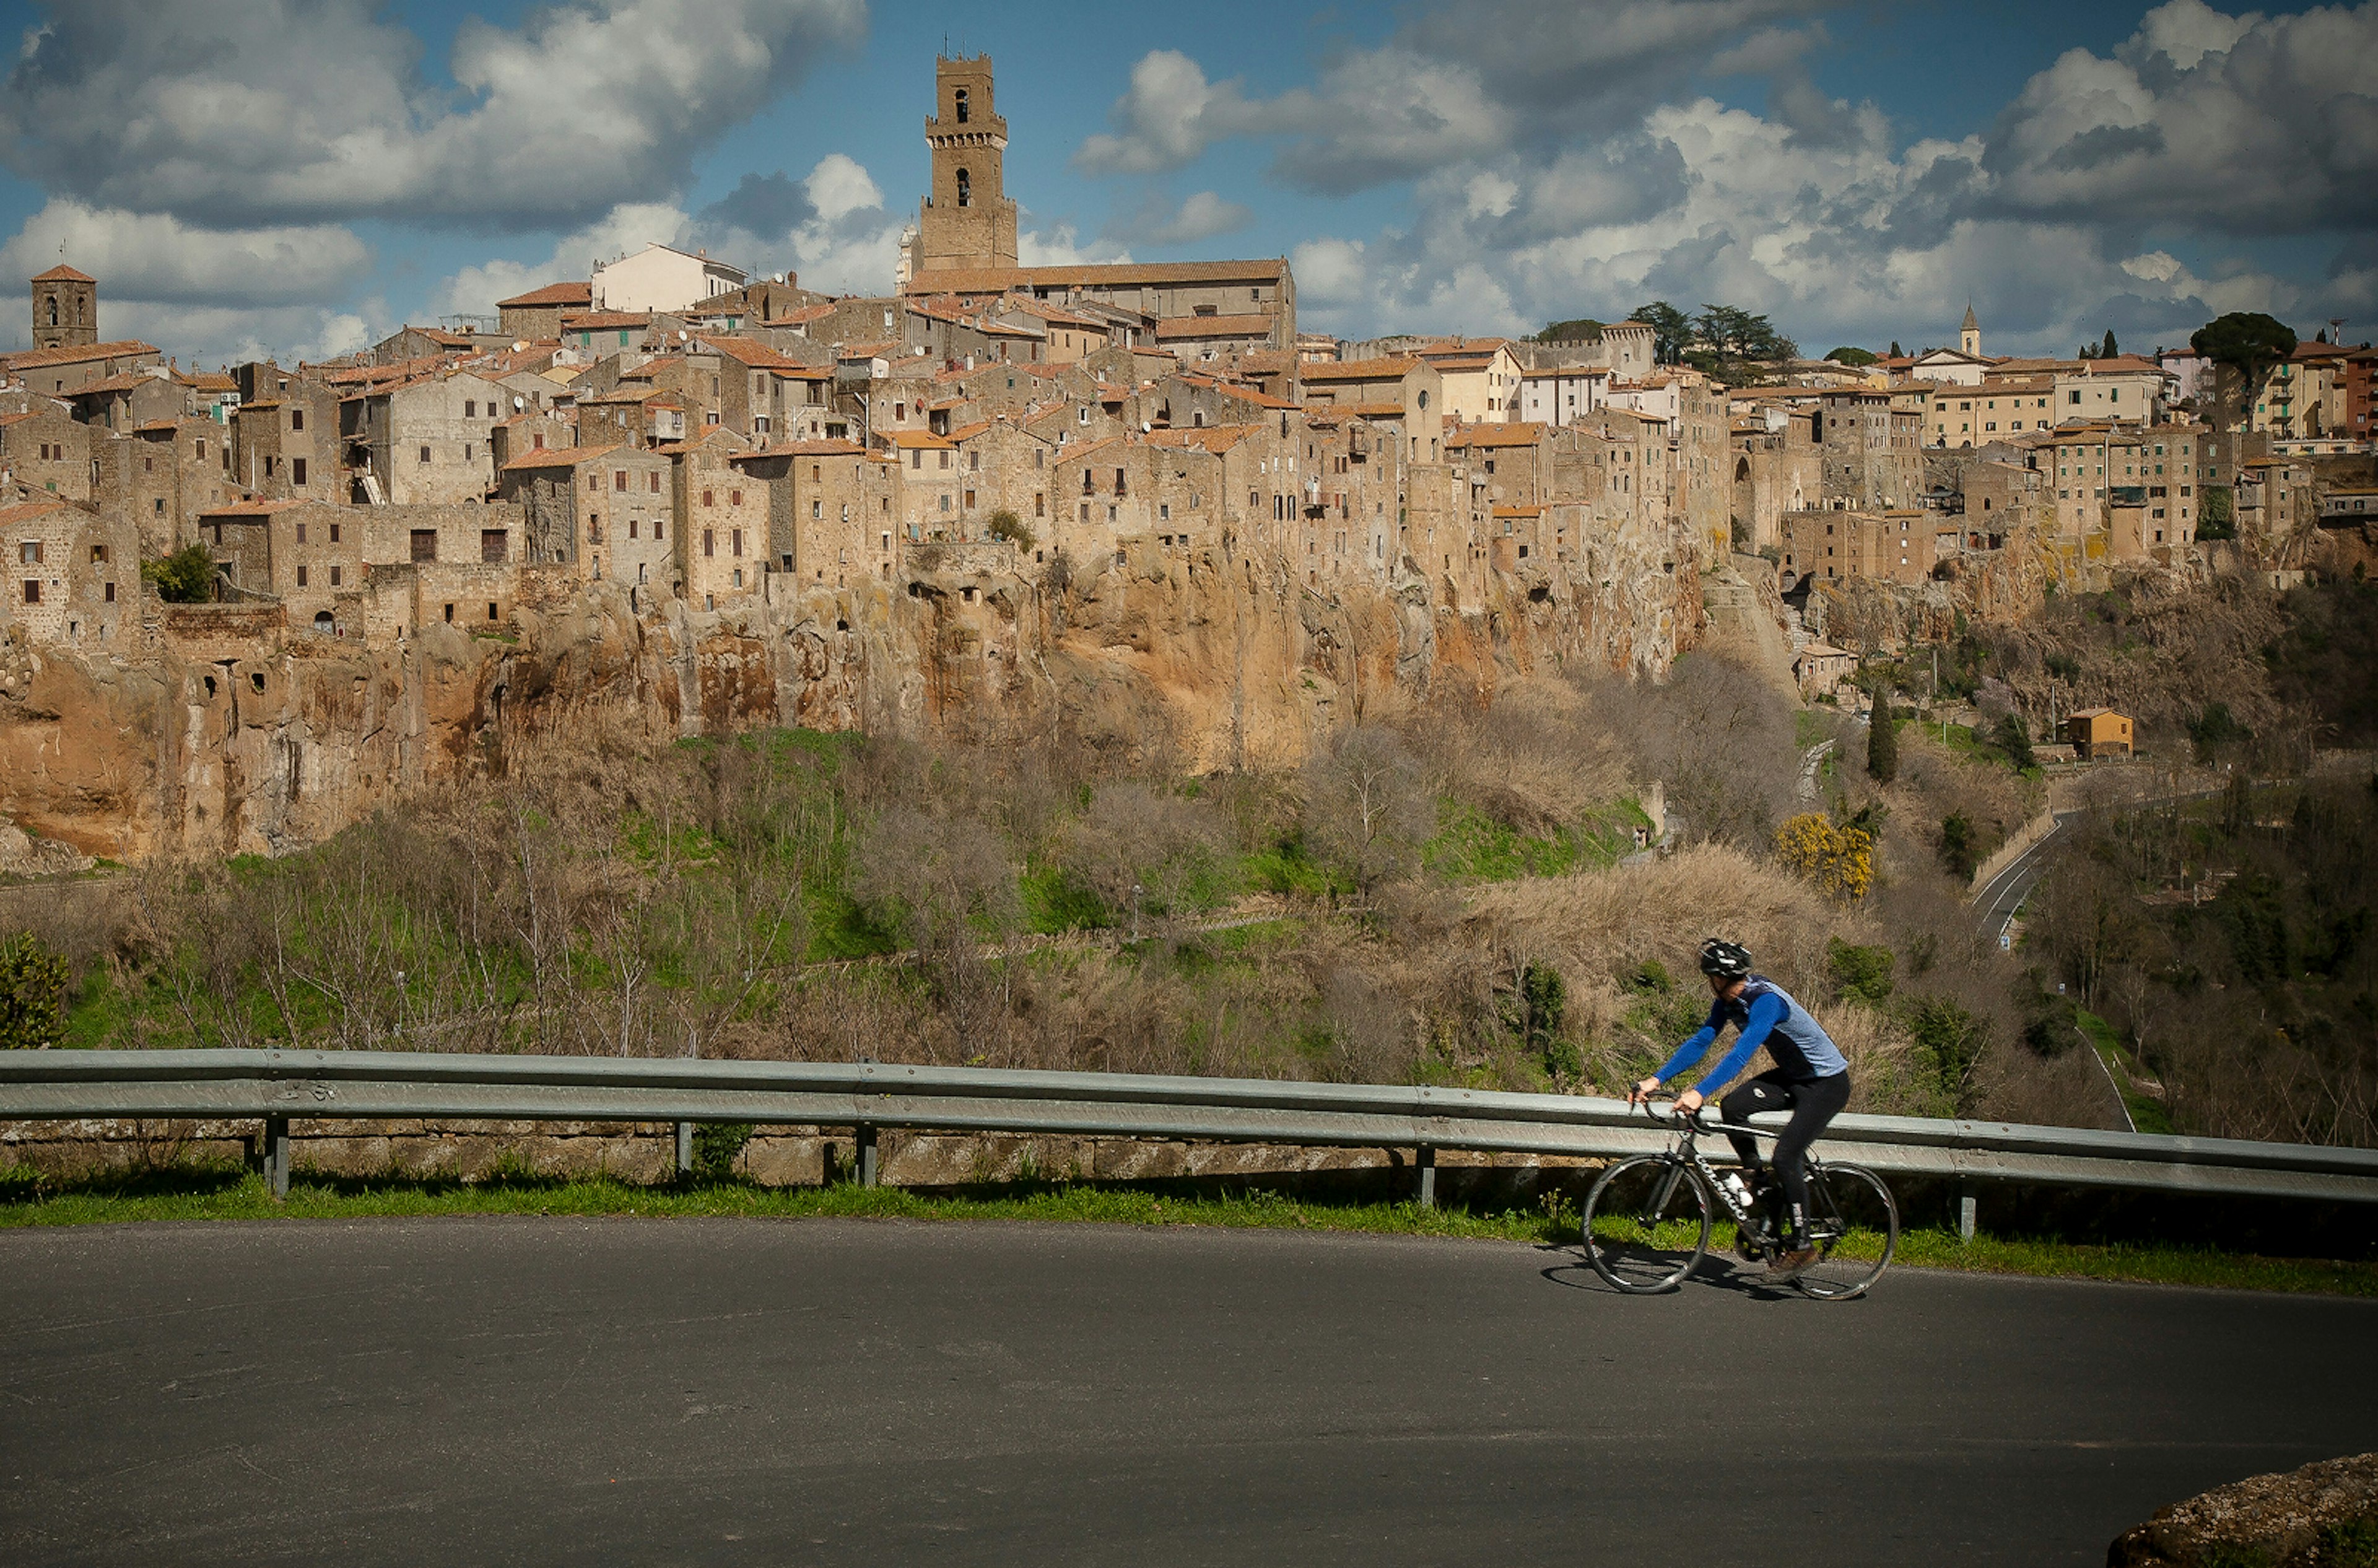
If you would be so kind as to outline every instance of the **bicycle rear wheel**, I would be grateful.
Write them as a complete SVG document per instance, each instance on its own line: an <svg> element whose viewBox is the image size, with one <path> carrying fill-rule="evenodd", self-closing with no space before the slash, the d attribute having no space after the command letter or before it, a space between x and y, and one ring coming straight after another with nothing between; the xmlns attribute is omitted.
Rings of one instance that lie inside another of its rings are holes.
<svg viewBox="0 0 2378 1568"><path fill-rule="evenodd" d="M1845 1300L1861 1295L1880 1276L1894 1253L1899 1227L1895 1203L1887 1186L1874 1172L1855 1165L1829 1163L1809 1172L1809 1233L1820 1258L1796 1283L1805 1294L1821 1300Z"/></svg>
<svg viewBox="0 0 2378 1568"><path fill-rule="evenodd" d="M1711 1200L1697 1173L1688 1165L1666 1155L1645 1154L1606 1167L1589 1193L1581 1221L1583 1249L1594 1270L1616 1289L1628 1294L1652 1294L1673 1289L1699 1265L1709 1247L1711 1231Z"/></svg>

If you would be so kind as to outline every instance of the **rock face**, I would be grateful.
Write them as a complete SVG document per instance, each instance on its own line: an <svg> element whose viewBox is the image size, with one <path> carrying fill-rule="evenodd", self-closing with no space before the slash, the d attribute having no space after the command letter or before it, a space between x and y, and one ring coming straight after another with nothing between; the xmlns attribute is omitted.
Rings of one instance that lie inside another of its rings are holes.
<svg viewBox="0 0 2378 1568"><path fill-rule="evenodd" d="M2115 1540L2108 1552L2108 1568L2214 1568L2217 1565L2253 1564L2258 1568L2341 1568L2378 1561L2378 1453L2308 1465L2296 1472L2254 1477L2165 1508Z"/></svg>
<svg viewBox="0 0 2378 1568"><path fill-rule="evenodd" d="M287 627L277 605L149 606L141 641L114 652L0 643L0 819L78 853L131 861L162 853L276 854L316 841L433 779L502 767L505 751L595 712L674 737L787 724L991 743L1049 732L1186 771L1294 764L1336 730L1453 688L1488 700L1509 680L1576 664L1659 673L1699 635L1699 562L1655 542L1592 549L1573 567L1495 575L1483 597L1419 576L1307 587L1284 557L1137 545L1087 567L1034 566L1010 546L920 550L896 580L848 589L768 590L710 613L605 582L570 582L522 597L504 624L474 629L431 621L362 640Z"/></svg>

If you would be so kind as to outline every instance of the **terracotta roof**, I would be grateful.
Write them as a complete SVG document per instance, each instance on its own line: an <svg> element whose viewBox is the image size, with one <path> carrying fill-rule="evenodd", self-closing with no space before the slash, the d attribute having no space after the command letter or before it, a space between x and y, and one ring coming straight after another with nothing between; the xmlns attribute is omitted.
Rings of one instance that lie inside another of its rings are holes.
<svg viewBox="0 0 2378 1568"><path fill-rule="evenodd" d="M53 349L27 351L0 358L11 371L86 363L91 361L161 353L155 346L137 340L125 340L82 346L66 346Z"/></svg>
<svg viewBox="0 0 2378 1568"><path fill-rule="evenodd" d="M178 432L179 426L174 420L153 420L139 424L134 427L133 434L162 433L171 435Z"/></svg>
<svg viewBox="0 0 2378 1568"><path fill-rule="evenodd" d="M651 317L647 314L611 312L592 312L574 316L564 316L559 323L563 331L622 329L651 326Z"/></svg>
<svg viewBox="0 0 2378 1568"><path fill-rule="evenodd" d="M565 281L552 283L498 303L498 309L554 305L591 305L591 283L584 281Z"/></svg>
<svg viewBox="0 0 2378 1568"><path fill-rule="evenodd" d="M1214 455L1225 451L1251 435L1254 427L1245 425L1218 425L1199 427L1175 427L1152 431L1146 438L1147 444L1159 447L1195 447Z"/></svg>
<svg viewBox="0 0 2378 1568"><path fill-rule="evenodd" d="M204 391L235 391L237 385L235 379L227 374L216 373L191 373L186 378L190 385L197 389Z"/></svg>
<svg viewBox="0 0 2378 1568"><path fill-rule="evenodd" d="M1014 288L1159 285L1168 283L1222 282L1258 279L1276 281L1286 275L1289 265L1283 257L1255 260L1173 263L1084 264L1027 268L959 269L927 271L913 277L907 292L912 294L958 293L965 294L1003 293Z"/></svg>
<svg viewBox="0 0 2378 1568"><path fill-rule="evenodd" d="M67 265L61 264L31 278L30 282L61 281L96 282L95 279Z"/></svg>
<svg viewBox="0 0 2378 1568"><path fill-rule="evenodd" d="M66 390L65 396L73 397L87 394L134 390L146 382L156 378L136 372L121 372L115 375Z"/></svg>
<svg viewBox="0 0 2378 1568"><path fill-rule="evenodd" d="M1541 506L1495 505L1491 509L1491 515L1497 517L1519 518L1540 518L1545 509Z"/></svg>
<svg viewBox="0 0 2378 1568"><path fill-rule="evenodd" d="M932 449L951 449L955 444L948 439L924 431L895 431L883 434L892 446L905 449L914 448Z"/></svg>
<svg viewBox="0 0 2378 1568"><path fill-rule="evenodd" d="M573 466L620 449L621 443L611 443L604 446L535 449L505 463L505 470L561 466Z"/></svg>
<svg viewBox="0 0 2378 1568"><path fill-rule="evenodd" d="M1260 315L1217 316L1169 317L1159 321L1155 331L1159 339L1226 336L1269 336L1275 325L1271 317Z"/></svg>
<svg viewBox="0 0 2378 1568"><path fill-rule="evenodd" d="M1307 382L1326 382L1400 379L1423 363L1416 358L1406 357L1334 362L1309 362L1300 371L1301 378Z"/></svg>
<svg viewBox="0 0 2378 1568"><path fill-rule="evenodd" d="M832 367L803 365L787 361L785 363L768 367L772 375L787 379L818 381L832 381L835 373Z"/></svg>
<svg viewBox="0 0 2378 1568"><path fill-rule="evenodd" d="M750 368L777 369L786 368L797 370L806 368L784 356L765 344L747 339L721 336L696 335L696 341Z"/></svg>
<svg viewBox="0 0 2378 1568"><path fill-rule="evenodd" d="M42 502L37 501L0 509L0 527L11 527L56 511L71 509L64 501Z"/></svg>

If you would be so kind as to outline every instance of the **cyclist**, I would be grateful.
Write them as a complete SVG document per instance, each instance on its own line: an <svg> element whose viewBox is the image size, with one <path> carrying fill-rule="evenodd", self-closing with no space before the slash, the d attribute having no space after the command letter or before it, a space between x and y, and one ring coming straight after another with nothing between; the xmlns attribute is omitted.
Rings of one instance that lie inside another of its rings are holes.
<svg viewBox="0 0 2378 1568"><path fill-rule="evenodd" d="M1720 1107L1722 1120L1744 1124L1754 1112L1790 1108L1793 1116L1776 1144L1771 1167L1787 1209L1783 1250L1764 1276L1778 1283L1796 1277L1818 1261L1806 1227L1808 1194L1803 1155L1823 1129L1847 1104L1851 1085L1845 1058L1816 1020L1782 987L1752 971L1749 952L1738 943L1712 937L1700 947L1699 962L1715 999L1704 1023L1653 1075L1640 1081L1628 1091L1628 1103L1639 1103L1698 1061L1729 1023L1739 1031L1732 1049L1698 1083L1676 1096L1676 1111L1688 1116L1703 1103L1707 1093L1729 1082L1764 1044L1776 1065L1725 1094ZM1743 1167L1756 1179L1759 1167L1757 1142L1746 1132L1727 1134Z"/></svg>

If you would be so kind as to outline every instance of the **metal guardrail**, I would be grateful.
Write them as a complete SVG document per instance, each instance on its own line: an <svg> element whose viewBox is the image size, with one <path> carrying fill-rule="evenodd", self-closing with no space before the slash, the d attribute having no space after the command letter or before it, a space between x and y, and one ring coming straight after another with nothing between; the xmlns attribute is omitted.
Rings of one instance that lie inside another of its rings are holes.
<svg viewBox="0 0 2378 1568"><path fill-rule="evenodd" d="M857 1131L861 1180L874 1180L876 1129L1415 1149L1423 1202L1433 1201L1435 1150L1598 1157L1663 1147L1671 1133L1615 1099L1446 1088L897 1065L342 1051L222 1050L0 1052L0 1121L254 1118L265 1123L268 1173L285 1191L291 1119L387 1119L676 1123L681 1167L694 1122L849 1126ZM2378 1203L2378 1151L2101 1131L1979 1121L1843 1115L1832 1123L1819 1152L1891 1172L1977 1183L2020 1183Z"/></svg>

